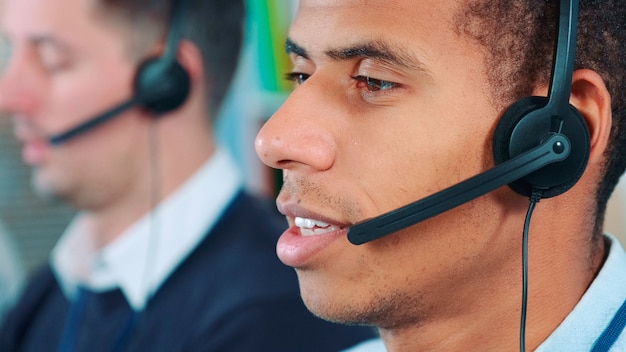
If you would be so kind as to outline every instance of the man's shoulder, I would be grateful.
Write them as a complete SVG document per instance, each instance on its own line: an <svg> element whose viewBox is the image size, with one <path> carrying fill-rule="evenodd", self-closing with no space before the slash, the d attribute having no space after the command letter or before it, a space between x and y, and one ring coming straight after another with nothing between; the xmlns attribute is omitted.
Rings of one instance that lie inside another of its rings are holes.
<svg viewBox="0 0 626 352"><path fill-rule="evenodd" d="M238 195L234 197L231 203L224 213L223 216L233 215L242 216L249 218L262 217L261 219L267 219L268 215L270 220L280 219L284 224L285 220L283 215L278 212L276 205L275 200L272 198L242 190Z"/></svg>
<svg viewBox="0 0 626 352"><path fill-rule="evenodd" d="M279 236L289 227L285 217L278 212L275 202L269 198L243 191L235 197L221 215L219 220L212 229L210 236L225 232L229 234L229 241L237 241L232 237L236 236L241 240L245 240L248 247L262 243L271 243L274 248ZM275 256L275 251L272 247L270 253Z"/></svg>
<svg viewBox="0 0 626 352"><path fill-rule="evenodd" d="M27 284L23 289L22 294L15 307L15 309L25 308L38 305L41 300L51 292L60 289L50 266L46 264L35 270L30 277Z"/></svg>
<svg viewBox="0 0 626 352"><path fill-rule="evenodd" d="M63 296L54 275L49 265L44 265L32 274L20 297L13 308L8 313L0 331L0 350L13 350L13 346L19 345L23 336L40 317L47 314L52 309L61 309L64 308L55 303ZM59 315L55 313L53 311L51 315Z"/></svg>
<svg viewBox="0 0 626 352"><path fill-rule="evenodd" d="M195 249L186 257L168 279L162 288L173 291L192 287L197 291L205 291L205 299L226 302L248 302L252 300L287 295L295 295L299 297L297 278L293 269L281 263L276 254L276 243L279 237L288 226L284 217L277 212L275 205L268 199L244 192L239 193Z"/></svg>

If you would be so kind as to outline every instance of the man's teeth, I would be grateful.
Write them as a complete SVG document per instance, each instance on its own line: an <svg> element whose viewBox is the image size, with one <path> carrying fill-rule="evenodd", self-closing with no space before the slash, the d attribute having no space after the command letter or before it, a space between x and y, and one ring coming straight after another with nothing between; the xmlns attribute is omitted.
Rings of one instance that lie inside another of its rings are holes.
<svg viewBox="0 0 626 352"><path fill-rule="evenodd" d="M322 227L326 227L330 225L324 222L305 218L297 217L296 216L295 221L296 226L303 228L314 228L315 226Z"/></svg>
<svg viewBox="0 0 626 352"><path fill-rule="evenodd" d="M303 236L307 236L323 234L340 230L339 226L330 225L324 222L306 218L296 217L295 220L295 225L300 228L300 231Z"/></svg>

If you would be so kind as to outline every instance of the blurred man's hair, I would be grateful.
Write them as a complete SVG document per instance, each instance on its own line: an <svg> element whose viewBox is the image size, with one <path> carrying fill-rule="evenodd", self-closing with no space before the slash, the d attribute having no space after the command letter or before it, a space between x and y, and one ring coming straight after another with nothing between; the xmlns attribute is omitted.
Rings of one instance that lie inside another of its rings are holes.
<svg viewBox="0 0 626 352"><path fill-rule="evenodd" d="M208 107L210 115L215 118L226 94L237 67L243 39L244 19L244 0L178 0L185 3L186 11L183 21L182 37L193 42L199 49L203 57L205 76L208 92ZM116 25L120 25L127 30L128 37L129 53L138 62L144 60L159 41L164 43L169 27L173 0L96 0L96 13L104 15L105 19L114 21Z"/></svg>

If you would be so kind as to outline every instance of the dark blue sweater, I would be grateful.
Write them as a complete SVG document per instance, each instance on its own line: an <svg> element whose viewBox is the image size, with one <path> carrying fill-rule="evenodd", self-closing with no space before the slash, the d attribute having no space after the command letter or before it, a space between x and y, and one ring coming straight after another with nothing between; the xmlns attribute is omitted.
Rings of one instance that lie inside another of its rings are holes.
<svg viewBox="0 0 626 352"><path fill-rule="evenodd" d="M278 237L287 226L271 202L240 193L209 234L164 283L151 299L143 312L134 313L119 290L89 295L77 321L78 325L69 341L75 345L75 351L231 351L312 352L339 351L375 335L371 328L342 326L326 322L313 316L302 303L294 270L280 263L275 254L275 246ZM43 351L58 351L67 323L70 304L61 291L49 267L45 267L33 277L21 300L8 317L0 334L0 352Z"/></svg>

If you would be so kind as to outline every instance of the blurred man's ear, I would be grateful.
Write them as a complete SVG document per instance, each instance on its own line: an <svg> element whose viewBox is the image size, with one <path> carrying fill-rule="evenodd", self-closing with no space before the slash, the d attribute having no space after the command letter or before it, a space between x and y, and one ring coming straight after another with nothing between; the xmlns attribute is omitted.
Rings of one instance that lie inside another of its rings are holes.
<svg viewBox="0 0 626 352"><path fill-rule="evenodd" d="M177 51L177 58L179 62L185 69L188 73L191 79L192 87L197 85L199 83L203 82L204 78L204 66L202 54L197 46L192 42L188 40L182 40Z"/></svg>

